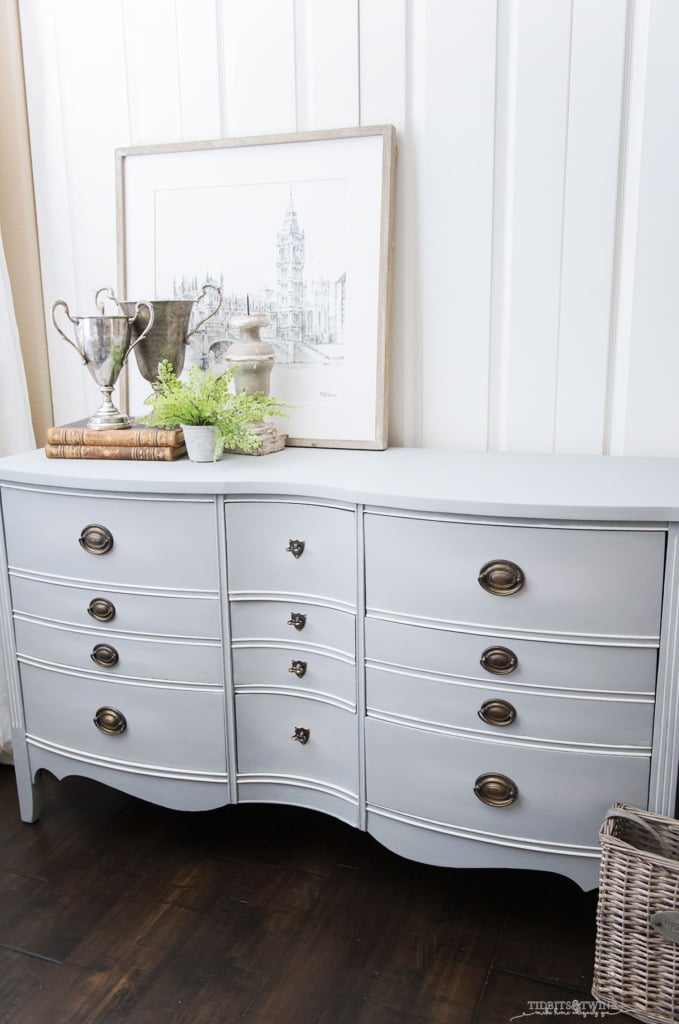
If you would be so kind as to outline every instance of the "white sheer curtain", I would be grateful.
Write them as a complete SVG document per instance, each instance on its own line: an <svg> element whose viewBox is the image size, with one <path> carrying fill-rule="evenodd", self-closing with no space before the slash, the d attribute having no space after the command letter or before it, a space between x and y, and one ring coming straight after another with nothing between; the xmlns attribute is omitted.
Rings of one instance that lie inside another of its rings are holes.
<svg viewBox="0 0 679 1024"><path fill-rule="evenodd" d="M35 444L31 421L26 381L2 240L0 232L0 456L34 448ZM8 689L6 674L0 659L0 761L11 761L11 743Z"/></svg>

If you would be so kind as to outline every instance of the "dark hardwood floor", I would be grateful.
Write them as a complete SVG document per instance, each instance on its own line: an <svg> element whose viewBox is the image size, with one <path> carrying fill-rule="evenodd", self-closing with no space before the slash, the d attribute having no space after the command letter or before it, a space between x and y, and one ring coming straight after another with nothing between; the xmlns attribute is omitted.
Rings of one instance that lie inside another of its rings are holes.
<svg viewBox="0 0 679 1024"><path fill-rule="evenodd" d="M590 1000L596 899L560 876L525 872L438 869L409 862L385 850L370 837L321 814L288 807L243 806L196 814L173 812L122 795L87 780L42 778L43 817L30 826L19 821L12 768L0 766L0 1024L338 1024L501 1024L537 1013L530 1003L551 1003L549 1018L559 1022L587 1020L584 1011L554 1004ZM629 1022L629 1017L599 1010L589 1020Z"/></svg>

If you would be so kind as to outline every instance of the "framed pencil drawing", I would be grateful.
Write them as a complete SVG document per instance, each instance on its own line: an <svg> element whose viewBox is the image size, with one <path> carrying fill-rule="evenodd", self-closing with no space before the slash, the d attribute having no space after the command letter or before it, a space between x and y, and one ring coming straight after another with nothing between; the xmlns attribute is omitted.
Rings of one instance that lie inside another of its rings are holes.
<svg viewBox="0 0 679 1024"><path fill-rule="evenodd" d="M395 162L395 130L391 125L330 131L117 149L118 290L128 300L143 297L159 300L196 298L205 283L221 288L222 306L190 339L185 359L206 368L221 368L230 344L239 337L230 321L247 311L265 314L270 324L260 332L276 352L270 393L293 406L282 426L292 445L378 449L386 447L391 257ZM149 388L131 359L128 383L129 412L140 414ZM197 302L196 321L204 312Z"/></svg>

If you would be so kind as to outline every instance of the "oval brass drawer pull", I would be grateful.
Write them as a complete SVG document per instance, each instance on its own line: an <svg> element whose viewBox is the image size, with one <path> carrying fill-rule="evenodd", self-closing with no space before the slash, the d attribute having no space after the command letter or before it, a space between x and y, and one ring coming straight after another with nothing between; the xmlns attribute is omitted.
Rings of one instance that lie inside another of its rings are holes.
<svg viewBox="0 0 679 1024"><path fill-rule="evenodd" d="M103 733L107 735L120 735L126 731L127 725L126 719L122 712L116 709L109 707L101 707L96 712L93 721L96 727Z"/></svg>
<svg viewBox="0 0 679 1024"><path fill-rule="evenodd" d="M87 610L89 615L94 619L101 622L106 622L110 621L115 617L116 611L115 607L110 600L103 598L94 598L90 603Z"/></svg>
<svg viewBox="0 0 679 1024"><path fill-rule="evenodd" d="M498 646L490 647L483 651L480 659L480 663L483 668L489 672L502 675L509 674L515 671L518 666L518 658L514 652L506 647Z"/></svg>
<svg viewBox="0 0 679 1024"><path fill-rule="evenodd" d="M305 542L302 540L289 539L289 545L286 549L286 551L292 554L295 559L300 558L304 551L305 547Z"/></svg>
<svg viewBox="0 0 679 1024"><path fill-rule="evenodd" d="M303 745L308 743L310 736L310 729L303 727L295 727L294 732L291 739L298 742Z"/></svg>
<svg viewBox="0 0 679 1024"><path fill-rule="evenodd" d="M488 725L501 727L510 725L516 720L516 710L510 702L500 699L492 699L484 702L478 712L478 717Z"/></svg>
<svg viewBox="0 0 679 1024"><path fill-rule="evenodd" d="M307 616L303 613L295 612L291 612L291 616L287 624L293 626L298 631L303 630L306 624Z"/></svg>
<svg viewBox="0 0 679 1024"><path fill-rule="evenodd" d="M100 667L109 668L113 667L119 662L119 656L117 650L113 647L107 644L96 644L90 655L91 659Z"/></svg>
<svg viewBox="0 0 679 1024"><path fill-rule="evenodd" d="M82 529L79 539L79 542L82 548L89 553L96 555L102 555L110 551L113 546L113 535L107 528L99 524L90 524Z"/></svg>
<svg viewBox="0 0 679 1024"><path fill-rule="evenodd" d="M490 806L497 807L504 807L513 804L518 796L518 786L507 776L495 773L487 773L479 776L474 785L474 792L478 799Z"/></svg>
<svg viewBox="0 0 679 1024"><path fill-rule="evenodd" d="M478 581L482 588L493 595L506 596L516 593L522 588L525 582L524 574L520 567L511 561L503 560L494 560L485 564L480 571Z"/></svg>
<svg viewBox="0 0 679 1024"><path fill-rule="evenodd" d="M298 678L302 678L305 674L307 670L307 662L299 660L292 660L291 665L288 670L291 673L295 674Z"/></svg>

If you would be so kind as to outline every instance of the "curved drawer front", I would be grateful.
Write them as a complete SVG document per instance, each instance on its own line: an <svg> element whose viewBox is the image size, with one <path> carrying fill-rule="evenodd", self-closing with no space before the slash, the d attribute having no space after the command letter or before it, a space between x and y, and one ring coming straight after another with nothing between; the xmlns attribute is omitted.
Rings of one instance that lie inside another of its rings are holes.
<svg viewBox="0 0 679 1024"><path fill-rule="evenodd" d="M231 593L254 593L262 595L273 593L321 597L343 603L353 608L356 602L356 545L354 512L347 510L299 503L246 501L226 503L229 589ZM303 543L302 550L295 542Z"/></svg>
<svg viewBox="0 0 679 1024"><path fill-rule="evenodd" d="M247 648L235 647L232 652L234 681L236 688L253 687L264 687L275 690L295 689L336 698L355 707L356 701L356 671L354 663L303 649L269 648Z"/></svg>
<svg viewBox="0 0 679 1024"><path fill-rule="evenodd" d="M11 568L81 580L104 581L130 586L214 590L218 590L218 556L214 505L212 501L189 500L116 498L96 495L76 495L7 489L2 492L8 542L8 561ZM86 550L80 542L83 532L94 525L97 529L82 537L91 550Z"/></svg>
<svg viewBox="0 0 679 1024"><path fill-rule="evenodd" d="M273 640L291 644L299 643L307 647L318 647L341 652L354 658L356 622L354 613L302 602L251 601L233 601L230 606L232 637L234 641Z"/></svg>
<svg viewBox="0 0 679 1024"><path fill-rule="evenodd" d="M223 685L222 648L220 643L198 643L182 641L143 639L106 633L103 629L87 633L73 629L50 626L39 622L24 620L17 617L15 621L16 644L19 659L29 659L92 673L102 672L109 676L120 676L171 682L181 682L219 686Z"/></svg>
<svg viewBox="0 0 679 1024"><path fill-rule="evenodd" d="M368 711L483 733L498 740L525 737L539 741L623 747L639 747L650 753L654 706L652 698L625 701L595 696L589 697L531 693L506 687L500 681L496 685L480 686L374 668L367 668L367 699Z"/></svg>
<svg viewBox="0 0 679 1024"><path fill-rule="evenodd" d="M659 633L664 553L664 533L658 532L495 526L369 514L365 518L366 542L366 608L426 619L508 629L589 636L658 638ZM507 568L489 570L486 579L510 590L518 566L524 581L514 593L488 593L478 582L483 568L500 563Z"/></svg>
<svg viewBox="0 0 679 1024"><path fill-rule="evenodd" d="M289 696L275 696L256 694L239 694L236 698L236 709L238 744L238 783L245 783L242 796L247 799L247 782L267 781L274 785L306 783L322 790L326 787L335 788L355 797L358 789L357 715L319 701ZM297 730L308 730L308 742L292 739Z"/></svg>
<svg viewBox="0 0 679 1024"><path fill-rule="evenodd" d="M109 760L190 772L226 773L223 695L219 692L201 692L77 678L23 664L21 672L28 739ZM99 709L109 709L124 717L125 728L121 734L104 734L93 722Z"/></svg>
<svg viewBox="0 0 679 1024"><path fill-rule="evenodd" d="M637 806L645 807L648 796L649 762L648 757L565 751L454 737L440 733L368 719L366 723L367 777L367 803L443 824L504 836L591 847L597 847L599 826L612 801L630 798ZM487 806L473 792L476 780L488 774L500 774L515 783L519 794L510 806Z"/></svg>
<svg viewBox="0 0 679 1024"><path fill-rule="evenodd" d="M200 597L136 594L113 590L109 587L88 588L47 582L14 575L11 579L12 604L15 612L82 627L96 628L100 624L108 631L216 639L221 638L221 616L218 596Z"/></svg>
<svg viewBox="0 0 679 1024"><path fill-rule="evenodd" d="M477 680L490 684L494 682L510 690L514 686L560 687L581 690L601 690L615 693L654 694L658 651L652 647L627 647L506 638L490 634L473 634L406 624L367 616L366 622L366 655L368 660L418 670Z"/></svg>

